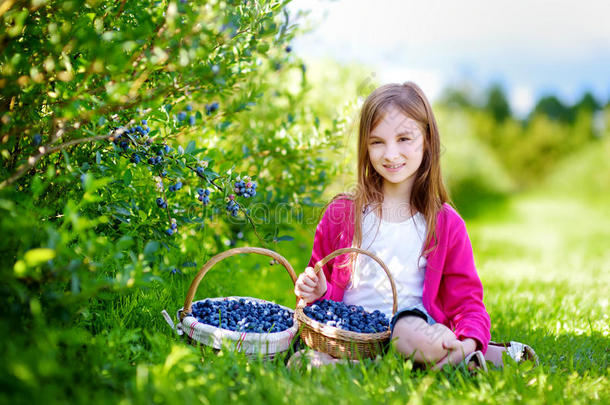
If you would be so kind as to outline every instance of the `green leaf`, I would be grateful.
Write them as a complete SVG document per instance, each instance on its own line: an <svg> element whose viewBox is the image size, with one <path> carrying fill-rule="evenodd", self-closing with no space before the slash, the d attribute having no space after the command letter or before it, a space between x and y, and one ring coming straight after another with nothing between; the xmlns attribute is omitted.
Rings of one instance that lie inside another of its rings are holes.
<svg viewBox="0 0 610 405"><path fill-rule="evenodd" d="M115 213L127 216L131 216L131 212L127 209L123 207L116 205L114 206L113 206Z"/></svg>
<svg viewBox="0 0 610 405"><path fill-rule="evenodd" d="M204 171L204 176L205 176L207 180L211 181L215 179L220 177L221 176L217 173L213 171L206 168Z"/></svg>
<svg viewBox="0 0 610 405"><path fill-rule="evenodd" d="M155 241L149 241L146 245L144 249L144 254L148 256L148 255L152 255L154 253L158 250L160 246L159 242Z"/></svg>
<svg viewBox="0 0 610 405"><path fill-rule="evenodd" d="M194 142L193 140L189 142L185 150L185 153L191 153L195 150L196 146L195 140Z"/></svg>
<svg viewBox="0 0 610 405"><path fill-rule="evenodd" d="M47 248L37 248L27 251L24 256L24 259L28 266L33 267L39 265L52 259L56 257L56 253L55 250Z"/></svg>
<svg viewBox="0 0 610 405"><path fill-rule="evenodd" d="M284 236L277 237L276 239L278 242L281 241L293 241L294 239L294 237L288 235L284 235Z"/></svg>
<svg viewBox="0 0 610 405"><path fill-rule="evenodd" d="M133 177L132 174L131 170L126 170L123 176L123 181L126 186L128 186L131 182Z"/></svg>

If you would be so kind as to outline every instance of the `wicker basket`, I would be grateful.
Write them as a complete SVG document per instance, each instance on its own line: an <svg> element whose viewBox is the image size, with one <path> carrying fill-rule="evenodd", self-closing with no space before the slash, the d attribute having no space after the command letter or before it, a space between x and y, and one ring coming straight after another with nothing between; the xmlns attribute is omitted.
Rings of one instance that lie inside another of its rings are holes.
<svg viewBox="0 0 610 405"><path fill-rule="evenodd" d="M299 302L295 311L296 318L300 325L300 335L305 344L315 350L327 353L334 357L354 359L365 358L373 358L382 352L389 341L391 334L389 329L383 332L373 333L362 333L345 330L321 323L307 316L302 309L306 306L303 301ZM367 251L356 248L344 248L335 251L316 263L314 269L317 274L321 270L322 266L332 259L342 254L354 252L367 255L376 261L384 270L390 281L393 298L393 306L392 313L395 314L397 310L397 296L395 284L389 270L379 257Z"/></svg>
<svg viewBox="0 0 610 405"><path fill-rule="evenodd" d="M178 310L177 317L180 321L176 328L185 334L190 343L197 344L199 343L219 349L226 345L233 346L236 350L249 355L260 354L269 357L288 350L294 337L298 334L298 324L295 319L292 327L283 331L264 333L244 332L232 331L199 322L191 313L194 295L201 281L210 268L220 261L231 256L244 253L255 253L271 257L283 265L294 283L296 282L296 275L292 267L286 259L277 253L268 249L253 247L242 247L228 250L213 257L203 266L194 279L189 288L183 309ZM249 297L222 297L220 298L208 298L208 300L218 300L243 299L250 302L267 303L272 302ZM294 315L291 308L281 306L281 308L287 310Z"/></svg>

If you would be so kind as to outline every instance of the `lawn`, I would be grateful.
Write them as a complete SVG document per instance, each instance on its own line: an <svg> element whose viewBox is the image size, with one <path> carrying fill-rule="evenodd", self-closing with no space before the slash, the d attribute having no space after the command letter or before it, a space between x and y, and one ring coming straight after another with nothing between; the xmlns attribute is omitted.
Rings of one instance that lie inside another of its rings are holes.
<svg viewBox="0 0 610 405"><path fill-rule="evenodd" d="M169 285L138 294L112 308L106 308L103 316L114 333L121 334L126 348L131 347L136 372L125 370L128 378L117 387L129 401L144 402L151 400L167 402L177 399L215 403L221 401L291 403L368 403L374 401L393 403L413 403L437 401L502 403L509 402L605 402L609 400L608 369L609 325L607 312L608 302L610 253L607 248L610 232L610 214L579 199L545 193L531 193L513 198L496 211L471 221L468 225L481 277L485 287L485 303L492 318L492 336L496 341L517 340L531 344L540 356L541 366L533 369L528 365L508 367L473 377L455 371L429 372L414 370L411 361L404 361L391 353L379 361L321 369L287 370L280 358L276 362L247 361L246 357L226 352L218 355L187 346L172 334L159 315L161 307L173 311L180 306L191 276L170 280ZM232 270L219 265L203 281L208 281L207 294L227 295L238 294L259 296L290 304L290 280L281 268L265 266L264 275L249 277L238 269L230 281L226 277ZM303 267L309 252L302 251L294 265ZM120 365L127 354L117 348L115 354ZM110 366L108 377L111 384L119 383ZM131 335L134 342L144 341L142 348L128 344ZM137 361L140 355L148 361Z"/></svg>

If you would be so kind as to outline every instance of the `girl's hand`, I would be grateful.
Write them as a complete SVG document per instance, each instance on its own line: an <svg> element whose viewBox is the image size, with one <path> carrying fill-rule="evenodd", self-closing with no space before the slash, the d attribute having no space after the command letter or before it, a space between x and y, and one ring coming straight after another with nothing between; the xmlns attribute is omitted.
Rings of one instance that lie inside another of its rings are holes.
<svg viewBox="0 0 610 405"><path fill-rule="evenodd" d="M300 274L296 282L294 291L296 296L300 297L305 303L310 303L315 301L321 297L326 293L327 285L325 275L322 269L317 275L312 267L307 267L304 272Z"/></svg>
<svg viewBox="0 0 610 405"><path fill-rule="evenodd" d="M476 350L476 344L475 339L467 338L462 341L456 339L448 341L444 341L442 345L444 349L448 350L448 355L441 360L435 364L434 368L438 370L442 368L446 364L450 364L454 365L458 364L463 361L466 356Z"/></svg>

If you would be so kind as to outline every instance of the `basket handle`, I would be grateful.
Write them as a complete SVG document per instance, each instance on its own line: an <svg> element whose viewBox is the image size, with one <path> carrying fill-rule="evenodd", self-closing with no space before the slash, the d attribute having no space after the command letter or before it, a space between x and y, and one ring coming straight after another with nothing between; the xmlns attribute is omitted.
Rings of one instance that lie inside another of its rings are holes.
<svg viewBox="0 0 610 405"><path fill-rule="evenodd" d="M244 253L256 253L261 255L268 256L275 259L284 266L291 278L294 284L297 278L294 270L288 261L278 253L268 249L255 247L238 247L222 252L214 256L206 262L195 277L190 286L187 294L183 308L180 312L180 320L182 321L186 315L191 312L191 306L196 291L202 279L205 275L215 264L228 257Z"/></svg>
<svg viewBox="0 0 610 405"><path fill-rule="evenodd" d="M343 254L348 253L355 252L369 256L379 264L385 272L390 282L392 292L393 300L393 305L392 314L395 314L397 310L397 293L395 283L393 278L389 270L383 261L379 257L372 253L368 251L359 248L349 247L336 250L317 262L314 267L314 270L317 274L327 262L336 257Z"/></svg>

